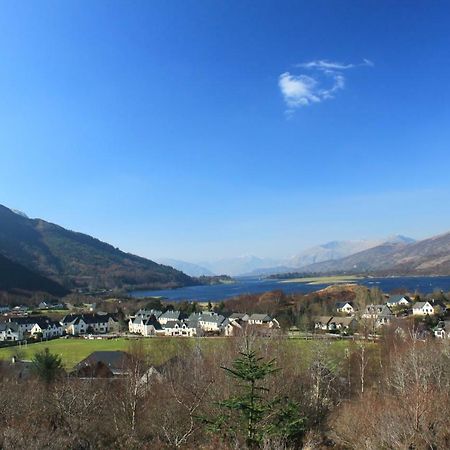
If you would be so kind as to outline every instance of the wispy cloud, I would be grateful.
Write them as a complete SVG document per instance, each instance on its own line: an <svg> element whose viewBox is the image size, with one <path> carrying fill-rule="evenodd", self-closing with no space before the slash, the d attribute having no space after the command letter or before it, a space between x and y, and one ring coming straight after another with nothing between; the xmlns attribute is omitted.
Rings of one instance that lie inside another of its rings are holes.
<svg viewBox="0 0 450 450"><path fill-rule="evenodd" d="M359 67L371 67L374 65L370 60L364 59L361 63L355 64L347 64L324 60L316 60L295 65L296 68L306 69L309 73L292 74L289 72L285 72L280 75L278 84L288 109L286 114L291 115L297 108L321 102L328 99L334 98L335 93L340 90L344 89L346 80L343 71Z"/></svg>

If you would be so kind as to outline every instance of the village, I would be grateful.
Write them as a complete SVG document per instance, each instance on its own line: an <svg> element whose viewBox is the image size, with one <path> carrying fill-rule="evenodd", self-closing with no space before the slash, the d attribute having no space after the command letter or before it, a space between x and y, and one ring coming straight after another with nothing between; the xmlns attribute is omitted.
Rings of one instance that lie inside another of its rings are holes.
<svg viewBox="0 0 450 450"><path fill-rule="evenodd" d="M175 309L162 310L142 308L121 318L117 312L111 313L95 310L96 304L86 304L85 309L80 312L70 311L58 320L45 315L46 311L59 310L65 306L60 303L41 302L38 307L38 314L26 307L2 307L0 327L0 344L11 345L23 342L31 342L61 338L75 337L89 339L97 339L121 336L138 337L237 337L251 332L263 337L284 334L293 337L302 334L297 327L283 329L276 317L272 317L268 314L235 312L223 313L212 310L203 310L189 314ZM335 314L311 317L309 336L350 337L379 336L387 325L394 325L400 332L408 320L415 319L422 337L450 338L450 323L447 305L440 300L416 301L407 295L393 295L386 298L386 302L382 304L369 304L360 312L353 301L340 301L335 303L333 307Z"/></svg>

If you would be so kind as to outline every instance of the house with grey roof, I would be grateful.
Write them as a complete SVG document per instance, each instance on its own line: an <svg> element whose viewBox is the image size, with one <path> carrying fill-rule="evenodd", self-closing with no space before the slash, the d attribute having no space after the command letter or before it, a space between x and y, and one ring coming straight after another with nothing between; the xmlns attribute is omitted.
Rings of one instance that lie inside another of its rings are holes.
<svg viewBox="0 0 450 450"><path fill-rule="evenodd" d="M271 317L267 314L251 314L248 319L248 324L251 325L264 325L270 328L279 328L279 324L277 320L276 319Z"/></svg>
<svg viewBox="0 0 450 450"><path fill-rule="evenodd" d="M129 323L129 330L131 333L140 334L144 336L155 336L159 335L161 336L165 335L165 331L160 323L157 319L155 315L151 315L151 316L147 318L143 317L136 317L133 319L130 318Z"/></svg>
<svg viewBox="0 0 450 450"><path fill-rule="evenodd" d="M172 321L176 321L181 320L183 319L183 315L180 311L172 310L168 310L159 316L158 319L161 325L165 325L167 322Z"/></svg>
<svg viewBox="0 0 450 450"><path fill-rule="evenodd" d="M226 318L224 316L214 313L202 313L198 320L198 326L205 332L218 332L222 330L222 324Z"/></svg>
<svg viewBox="0 0 450 450"><path fill-rule="evenodd" d="M388 325L395 317L395 316L389 306L382 304L376 305L372 304L367 306L364 312L361 317L367 320L372 320L375 327L383 326L384 325Z"/></svg>
<svg viewBox="0 0 450 450"><path fill-rule="evenodd" d="M413 306L413 316L430 316L435 314L435 311L433 306L430 302L426 301L424 302L416 302Z"/></svg>
<svg viewBox="0 0 450 450"><path fill-rule="evenodd" d="M440 321L437 325L434 330L434 335L436 338L443 339L450 339L450 320L446 320L444 321Z"/></svg>
<svg viewBox="0 0 450 450"><path fill-rule="evenodd" d="M354 302L350 302L347 301L343 302L337 302L335 306L338 313L348 314L348 315L356 313L355 312L355 307L353 303Z"/></svg>
<svg viewBox="0 0 450 450"><path fill-rule="evenodd" d="M30 332L30 336L41 336L45 339L49 339L62 336L64 333L64 328L59 322L51 320L47 318L43 318L37 320Z"/></svg>
<svg viewBox="0 0 450 450"><path fill-rule="evenodd" d="M329 325L331 321L334 318L331 316L319 316L314 318L314 328L317 330L329 331Z"/></svg>
<svg viewBox="0 0 450 450"><path fill-rule="evenodd" d="M109 378L126 376L129 372L129 368L131 361L131 357L127 352L121 351L97 351L92 353L86 358L79 362L75 367L72 376L76 376L82 378Z"/></svg>
<svg viewBox="0 0 450 450"><path fill-rule="evenodd" d="M196 336L197 328L192 328L190 324L186 321L174 320L176 321L169 321L162 325L166 336L172 336L189 337Z"/></svg>
<svg viewBox="0 0 450 450"><path fill-rule="evenodd" d="M408 296L400 295L393 295L391 296L390 296L386 304L390 307L407 307L411 305L411 302Z"/></svg>
<svg viewBox="0 0 450 450"><path fill-rule="evenodd" d="M224 332L224 335L228 337L241 335L245 326L245 322L241 320L233 319L230 318L232 317L227 317L222 324L222 328Z"/></svg>
<svg viewBox="0 0 450 450"><path fill-rule="evenodd" d="M68 314L60 322L65 329L66 333L73 335L88 334L86 333L95 334L104 334L117 329L118 325L118 320L114 314L104 313L77 314Z"/></svg>
<svg viewBox="0 0 450 450"><path fill-rule="evenodd" d="M33 327L36 323L39 320L44 318L46 317L40 316L27 316L23 317L10 317L8 320L9 323L16 323L23 334L28 333L30 333Z"/></svg>
<svg viewBox="0 0 450 450"><path fill-rule="evenodd" d="M11 322L6 322L4 323L0 323L0 341L4 342L8 342L19 341L23 340L23 333L21 329L17 323Z"/></svg>
<svg viewBox="0 0 450 450"><path fill-rule="evenodd" d="M149 309L141 309L137 311L134 317L134 318L138 318L146 320L152 316L155 316L156 320L157 319L162 315L162 311L153 309L147 310Z"/></svg>
<svg viewBox="0 0 450 450"><path fill-rule="evenodd" d="M358 324L356 319L353 317L332 317L332 318L328 324L328 329L331 331L338 331L345 332L352 331L356 330Z"/></svg>
<svg viewBox="0 0 450 450"><path fill-rule="evenodd" d="M232 313L229 317L229 319L233 320L237 320L245 322L247 322L250 316L248 314L244 313Z"/></svg>

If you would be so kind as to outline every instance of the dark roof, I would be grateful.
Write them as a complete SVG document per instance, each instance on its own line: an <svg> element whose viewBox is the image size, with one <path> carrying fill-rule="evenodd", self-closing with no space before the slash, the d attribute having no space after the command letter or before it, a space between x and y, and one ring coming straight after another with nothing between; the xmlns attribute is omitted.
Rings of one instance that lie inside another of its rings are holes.
<svg viewBox="0 0 450 450"><path fill-rule="evenodd" d="M114 314L105 313L105 314L92 313L90 314L68 314L60 321L65 324L76 323L80 322L81 319L87 324L102 323L106 323L111 317L113 320L117 320Z"/></svg>
<svg viewBox="0 0 450 450"><path fill-rule="evenodd" d="M17 323L13 322L6 322L4 323L0 323L0 331L5 331L9 329L10 330L14 332L17 332L19 328Z"/></svg>
<svg viewBox="0 0 450 450"><path fill-rule="evenodd" d="M46 317L42 316L28 316L26 317L19 317L9 318L9 322L13 322L22 325L28 324L32 324L36 323L40 320L44 320L46 319L51 320Z"/></svg>
<svg viewBox="0 0 450 450"><path fill-rule="evenodd" d="M143 323L148 326L153 326L155 330L161 330L163 329L161 325L156 318L155 315L152 315Z"/></svg>
<svg viewBox="0 0 450 450"><path fill-rule="evenodd" d="M92 353L86 358L78 363L76 367L78 369L88 365L91 366L102 363L109 368L113 370L123 370L129 362L130 356L127 352L119 351L97 351Z"/></svg>
<svg viewBox="0 0 450 450"><path fill-rule="evenodd" d="M41 318L37 320L36 319L35 324L38 324L41 329L44 329L51 328L54 326L59 327L57 328L61 327L61 324L59 322L51 320L47 318Z"/></svg>
<svg viewBox="0 0 450 450"><path fill-rule="evenodd" d="M353 302L349 301L344 301L342 302L337 302L336 304L336 308L341 308L343 307L347 304L351 305L353 308Z"/></svg>

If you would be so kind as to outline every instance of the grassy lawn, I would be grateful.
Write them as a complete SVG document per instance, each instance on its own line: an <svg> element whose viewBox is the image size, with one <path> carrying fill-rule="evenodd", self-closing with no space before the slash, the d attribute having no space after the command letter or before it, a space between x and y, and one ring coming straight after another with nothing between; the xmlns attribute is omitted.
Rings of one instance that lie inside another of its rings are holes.
<svg viewBox="0 0 450 450"><path fill-rule="evenodd" d="M60 355L66 368L70 369L80 361L95 351L129 350L131 344L138 340L122 338L107 340L89 340L72 338L74 339L60 339L36 343L25 346L4 348L0 349L0 360L10 359L16 353L21 359L30 360L36 352L41 351L48 347L51 352ZM221 346L224 346L226 342L231 343L230 338L144 338L138 341L142 343L151 363L157 365L163 363L178 353L182 353L191 348L198 342L204 350L220 353ZM285 346L284 350L289 354L292 361L297 361L301 364L306 364L319 348L325 349L335 362L342 361L345 355L345 349L350 345L350 341L338 340L317 341L292 338L280 341L279 345Z"/></svg>
<svg viewBox="0 0 450 450"><path fill-rule="evenodd" d="M311 285L327 284L342 283L349 283L354 282L363 278L359 276L326 276L324 277L308 277L288 279L280 281L280 283L295 283L300 282L307 283Z"/></svg>
<svg viewBox="0 0 450 450"><path fill-rule="evenodd" d="M65 366L69 369L94 351L128 350L131 344L137 340L122 338L108 340L104 339L100 340L90 340L74 338L72 339L58 339L49 341L30 344L25 346L4 348L0 349L0 359L10 359L13 355L18 353L20 358L27 360L31 359L35 353L43 350L48 347L51 353L55 353L61 356ZM176 339L154 338L141 340L151 356L151 362L155 364L160 364L164 362L176 353L178 344Z"/></svg>

